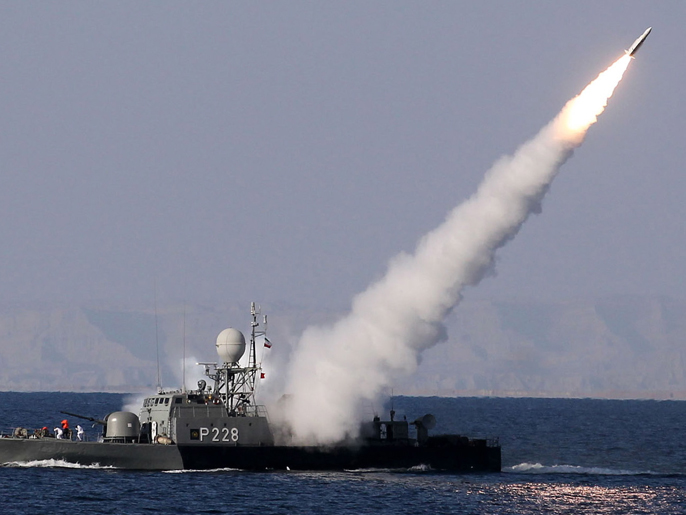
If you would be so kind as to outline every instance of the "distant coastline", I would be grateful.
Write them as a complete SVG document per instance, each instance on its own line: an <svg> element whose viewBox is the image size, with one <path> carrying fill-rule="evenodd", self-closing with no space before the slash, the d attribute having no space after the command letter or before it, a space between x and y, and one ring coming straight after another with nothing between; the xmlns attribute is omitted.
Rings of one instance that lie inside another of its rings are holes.
<svg viewBox="0 0 686 515"><path fill-rule="evenodd" d="M480 390L476 391L458 390L446 390L436 391L402 389L394 391L394 396L416 397L467 398L529 398L552 399L586 399L609 400L625 400L686 401L686 391L667 392L661 391L639 392L547 392ZM42 390L0 390L0 393L106 393L111 394L134 395L147 393L155 391L154 387L142 387L138 389L133 388L129 390L115 388L99 390L76 390L60 389L48 391Z"/></svg>
<svg viewBox="0 0 686 515"><path fill-rule="evenodd" d="M686 400L686 301L650 295L553 301L510 300L506 301L465 299L446 322L448 341L424 351L416 370L392 384L395 394L452 397L516 397ZM0 391L137 393L155 391L157 369L155 340L159 340L161 377L164 387L180 387L182 380L183 343L186 339L187 372L192 376L196 361L216 361L214 346L217 334L228 326L248 330L244 305L159 305L156 317L153 310L100 303L90 306L0 305ZM310 325L325 325L338 318L338 313L281 304L266 308L270 318L269 335L274 345L264 357L267 380L263 386L281 390L277 383L287 375L290 351L297 345L300 334ZM187 387L196 383L187 376Z"/></svg>
<svg viewBox="0 0 686 515"><path fill-rule="evenodd" d="M517 398L584 399L584 398L606 400L677 400L682 401L686 400L686 391L679 391L667 392L663 391L627 392L610 391L606 392L558 392L522 391L478 390L474 391L462 390L442 390L434 391L410 389L406 390L395 390L393 394L414 397L445 397L449 398L462 397L484 397L507 398Z"/></svg>

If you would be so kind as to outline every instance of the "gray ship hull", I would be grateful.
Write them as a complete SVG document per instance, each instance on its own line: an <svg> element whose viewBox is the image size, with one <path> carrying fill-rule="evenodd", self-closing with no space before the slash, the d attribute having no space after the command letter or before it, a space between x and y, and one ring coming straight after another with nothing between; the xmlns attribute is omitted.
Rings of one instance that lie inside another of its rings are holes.
<svg viewBox="0 0 686 515"><path fill-rule="evenodd" d="M95 465L125 469L152 470L172 470L183 469L183 461L177 446L152 445L128 443L77 442L73 441L48 438L37 439L2 438L0 442L0 463L7 464L18 462L26 462L50 460L60 460L71 463L83 465Z"/></svg>

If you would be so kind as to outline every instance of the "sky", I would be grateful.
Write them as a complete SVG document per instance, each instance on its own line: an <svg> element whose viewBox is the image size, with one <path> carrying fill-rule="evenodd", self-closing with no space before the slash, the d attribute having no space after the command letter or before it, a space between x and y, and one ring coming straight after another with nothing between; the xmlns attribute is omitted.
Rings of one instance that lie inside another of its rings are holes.
<svg viewBox="0 0 686 515"><path fill-rule="evenodd" d="M633 294L686 298L686 144L685 2L596 1L367 2L0 2L0 263L0 303L112 301L127 304L176 301L288 303L308 309L345 309L353 296L383 275L392 256L413 250L418 240L472 193L492 164L537 133L577 93L620 55L650 25L654 30L632 62L608 107L554 183L542 209L498 255L497 275L464 294L472 298L555 300Z"/></svg>

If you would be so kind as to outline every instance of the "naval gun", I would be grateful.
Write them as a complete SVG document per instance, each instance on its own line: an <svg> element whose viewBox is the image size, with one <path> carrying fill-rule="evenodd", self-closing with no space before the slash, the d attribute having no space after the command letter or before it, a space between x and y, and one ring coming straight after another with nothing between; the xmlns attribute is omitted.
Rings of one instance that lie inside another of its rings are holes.
<svg viewBox="0 0 686 515"><path fill-rule="evenodd" d="M103 426L103 438L105 442L132 443L130 442L140 441L141 433L141 428L138 416L133 413L120 411L110 413L102 420L65 411L59 411L61 413L90 421L96 424Z"/></svg>
<svg viewBox="0 0 686 515"><path fill-rule="evenodd" d="M99 424L106 427L108 423L104 420L97 419L95 418L77 414L70 412L61 410L60 413L75 417L93 422L95 424Z"/></svg>

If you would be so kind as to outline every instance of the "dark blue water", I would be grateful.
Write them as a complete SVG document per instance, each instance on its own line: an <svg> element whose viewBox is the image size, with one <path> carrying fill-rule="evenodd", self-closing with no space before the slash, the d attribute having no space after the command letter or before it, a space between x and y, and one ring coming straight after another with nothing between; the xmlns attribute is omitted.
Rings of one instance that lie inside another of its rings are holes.
<svg viewBox="0 0 686 515"><path fill-rule="evenodd" d="M39 513L173 513L186 514L272 513L457 514L686 513L686 442L681 438L686 402L531 399L415 398L395 398L395 410L411 419L431 411L439 420L435 432L455 432L475 436L499 436L503 449L503 472L499 474L460 475L421 471L375 471L331 473L213 471L166 473L56 466L48 463L0 468L0 514ZM116 394L34 393L0 393L0 428L55 426L63 418L59 409L100 417L123 406L124 396Z"/></svg>

